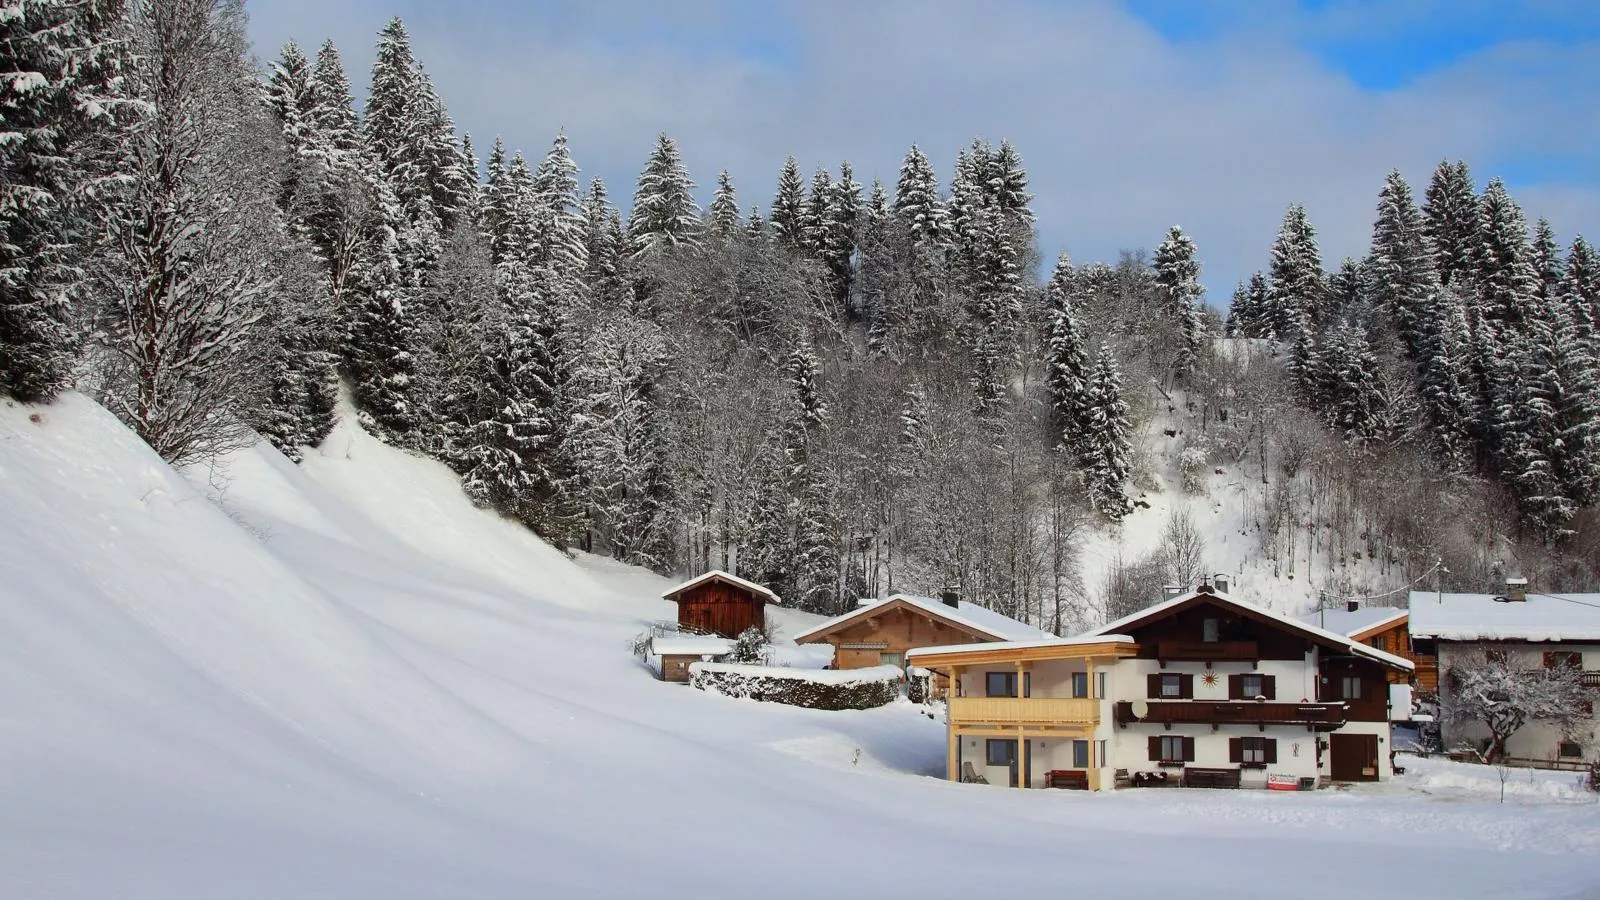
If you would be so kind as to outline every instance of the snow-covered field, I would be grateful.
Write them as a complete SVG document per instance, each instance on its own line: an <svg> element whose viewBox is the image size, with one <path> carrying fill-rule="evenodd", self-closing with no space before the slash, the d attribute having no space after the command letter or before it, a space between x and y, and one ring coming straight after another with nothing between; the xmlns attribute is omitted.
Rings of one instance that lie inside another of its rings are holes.
<svg viewBox="0 0 1600 900"><path fill-rule="evenodd" d="M1600 898L1600 808L1565 775L1513 773L1503 806L1494 769L1418 760L1394 785L1299 794L1147 790L1101 795L966 786L942 782L943 726L907 703L867 712L823 713L730 700L655 681L627 649L646 622L671 617L660 578L595 558L567 559L516 528L469 507L444 468L405 456L345 426L299 468L264 446L236 454L216 469L175 474L96 406L75 395L46 410L0 405L0 898L20 900L246 898L788 897L1038 895L1217 898Z"/></svg>

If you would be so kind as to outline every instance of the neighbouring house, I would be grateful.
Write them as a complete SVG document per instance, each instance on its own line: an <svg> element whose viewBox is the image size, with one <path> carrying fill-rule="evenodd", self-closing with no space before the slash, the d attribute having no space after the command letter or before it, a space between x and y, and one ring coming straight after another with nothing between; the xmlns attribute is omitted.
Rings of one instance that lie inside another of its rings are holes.
<svg viewBox="0 0 1600 900"><path fill-rule="evenodd" d="M863 599L852 611L828 620L795 637L796 644L829 644L834 648L831 668L841 670L890 665L904 668L908 651L922 647L1051 638L1047 632L950 594L938 599L896 593L885 599ZM944 680L936 675L933 688L936 694L945 690Z"/></svg>
<svg viewBox="0 0 1600 900"><path fill-rule="evenodd" d="M1404 608L1365 606L1356 601L1348 601L1345 605L1324 609L1299 617L1301 621L1335 632L1373 647L1411 660L1416 668L1413 674L1391 671L1390 681L1397 684L1411 683L1417 692L1430 696L1437 692L1437 664L1433 656L1416 652L1410 636L1408 611Z"/></svg>
<svg viewBox="0 0 1600 900"><path fill-rule="evenodd" d="M1390 777L1390 671L1410 672L1412 662L1330 631L1236 600L1206 585L1076 638L919 648L908 653L911 664L945 673L956 687L947 707L947 774L950 779L1020 787L1106 788L1126 784L1162 783L1214 787L1312 787L1326 781L1374 781Z"/></svg>
<svg viewBox="0 0 1600 900"><path fill-rule="evenodd" d="M675 602L678 608L678 625L682 629L734 638L750 627L766 629L765 605L779 603L779 597L767 588L720 570L712 570L679 585L663 595L665 599Z"/></svg>
<svg viewBox="0 0 1600 900"><path fill-rule="evenodd" d="M1547 594L1529 591L1526 578L1509 578L1502 593L1446 593L1434 591L1412 591L1409 598L1410 632L1418 651L1437 656L1441 708L1448 710L1452 700L1451 670L1501 660L1533 669L1563 667L1579 670L1583 684L1600 689L1600 593ZM1595 758L1600 751L1600 724L1591 701L1585 723L1571 733L1549 721L1531 721L1512 734L1505 746L1506 757L1555 762L1576 762ZM1470 722L1453 722L1447 714L1441 720L1441 737L1446 747L1487 744L1489 728Z"/></svg>
<svg viewBox="0 0 1600 900"><path fill-rule="evenodd" d="M697 662L722 662L732 652L734 641L726 638L694 635L673 635L652 638L648 652L660 659L659 677L664 681L686 683L690 680L690 665Z"/></svg>

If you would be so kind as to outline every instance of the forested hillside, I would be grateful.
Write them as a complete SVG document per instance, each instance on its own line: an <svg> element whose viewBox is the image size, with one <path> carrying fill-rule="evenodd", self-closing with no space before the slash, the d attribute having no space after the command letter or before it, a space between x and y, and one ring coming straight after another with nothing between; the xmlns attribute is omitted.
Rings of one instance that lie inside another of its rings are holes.
<svg viewBox="0 0 1600 900"><path fill-rule="evenodd" d="M1446 586L1479 587L1498 570L1516 567L1547 588L1593 586L1600 560L1600 362L1600 259L1581 237L1560 248L1548 222L1531 229L1498 179L1479 192L1464 163L1441 163L1420 206L1398 171L1378 189L1371 255L1327 269L1305 210L1291 205L1264 270L1235 291L1224 322L1200 288L1201 252L1181 228L1152 223L1153 252L1079 263L1036 246L1024 160L1009 142L978 139L957 155L948 180L912 145L893 184L859 182L847 161L805 175L796 159L775 160L776 194L756 203L723 173L700 191L667 134L647 149L638 184L615 190L582 174L564 133L535 153L460 136L398 19L384 28L362 110L335 47L285 47L263 73L252 59L241 4L211 0L61 0L7 5L0 36L15 75L1 83L0 385L19 401L46 402L72 386L90 393L172 463L199 461L261 434L292 457L329 434L343 379L368 429L392 445L448 463L475 502L518 520L555 546L578 547L665 572L730 568L811 611L834 612L861 595L944 589L1064 632L1156 598L1160 584L1212 572L1183 513L1167 516L1157 549L1086 569L1080 547L1116 544L1126 519L1158 493L1202 496L1217 475L1254 484L1245 532L1275 569L1345 593L1397 587L1427 574Z"/></svg>

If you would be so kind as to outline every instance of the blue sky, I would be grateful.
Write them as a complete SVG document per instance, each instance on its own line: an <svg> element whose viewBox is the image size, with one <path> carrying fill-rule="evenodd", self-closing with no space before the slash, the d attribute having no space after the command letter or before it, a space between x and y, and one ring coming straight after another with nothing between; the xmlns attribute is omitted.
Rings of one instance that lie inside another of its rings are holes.
<svg viewBox="0 0 1600 900"><path fill-rule="evenodd" d="M330 36L341 49L361 94L377 32L391 15L403 16L457 123L484 148L495 133L537 157L562 127L584 172L601 176L624 205L657 130L676 137L703 192L723 167L731 172L744 205L768 203L782 158L793 153L806 171L849 158L860 178L893 181L906 147L918 142L947 178L957 151L975 136L1015 141L1033 179L1043 257L1068 249L1076 260L1115 259L1119 250L1154 247L1170 224L1181 224L1197 241L1212 302L1223 306L1235 282L1261 266L1287 203L1305 202L1329 265L1365 250L1379 187L1390 168L1401 168L1419 195L1439 159L1466 159L1478 180L1503 176L1531 219L1546 215L1564 241L1579 231L1600 239L1600 20L1587 4L1546 0L1516 3L1479 0L1247 0L1054 3L1034 0L882 0L522 2L518 0L251 0L252 33L264 58L290 37L313 47Z"/></svg>

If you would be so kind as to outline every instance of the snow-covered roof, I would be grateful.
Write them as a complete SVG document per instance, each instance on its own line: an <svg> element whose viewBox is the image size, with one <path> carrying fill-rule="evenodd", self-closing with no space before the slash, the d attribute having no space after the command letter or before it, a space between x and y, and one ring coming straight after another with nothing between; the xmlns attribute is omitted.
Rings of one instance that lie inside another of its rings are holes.
<svg viewBox="0 0 1600 900"><path fill-rule="evenodd" d="M1497 601L1495 593L1439 593L1427 591L1412 591L1409 598L1410 628L1413 637L1461 641L1519 640L1528 641L1600 641L1600 593L1547 594L1528 592L1524 601Z"/></svg>
<svg viewBox="0 0 1600 900"><path fill-rule="evenodd" d="M651 640L651 651L654 655L665 656L722 656L730 653L734 642L728 639L708 636L679 636L677 637L656 637Z"/></svg>
<svg viewBox="0 0 1600 900"><path fill-rule="evenodd" d="M881 601L861 601L857 608L849 612L825 621L793 639L798 643L826 634L850 622L869 617L886 604L898 601L979 635L991 638L995 641L1028 640L1052 637L1047 632L973 603L959 600L954 608L938 599L904 594L894 594Z"/></svg>
<svg viewBox="0 0 1600 900"><path fill-rule="evenodd" d="M1359 607L1352 611L1342 606L1298 616L1298 621L1350 637L1394 624L1407 616L1407 610L1390 607Z"/></svg>
<svg viewBox="0 0 1600 900"><path fill-rule="evenodd" d="M1124 617L1085 634L1084 637L1099 635L1113 635L1122 633L1128 625L1159 614L1202 597L1211 602L1237 609L1247 614L1278 623L1292 630L1298 631L1324 643L1340 646L1356 655L1365 656L1393 667L1409 671L1415 668L1410 660L1381 651L1351 639L1344 635L1257 606L1233 599L1227 595L1208 591L1192 591Z"/></svg>
<svg viewBox="0 0 1600 900"><path fill-rule="evenodd" d="M720 580L741 587L765 597L769 602L780 603L780 598L768 588L721 570L711 570L676 586L662 595L664 599L673 600L678 594L711 580Z"/></svg>
<svg viewBox="0 0 1600 900"><path fill-rule="evenodd" d="M1019 650L1111 644L1136 644L1135 639L1126 635L1103 635L1096 634L1067 638L1054 637L1042 640L996 642L915 648L907 651L907 659L913 659L925 656L977 653L991 653L996 651Z"/></svg>

